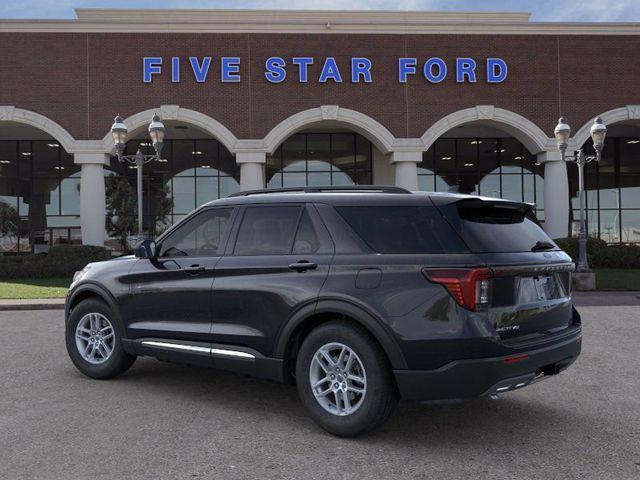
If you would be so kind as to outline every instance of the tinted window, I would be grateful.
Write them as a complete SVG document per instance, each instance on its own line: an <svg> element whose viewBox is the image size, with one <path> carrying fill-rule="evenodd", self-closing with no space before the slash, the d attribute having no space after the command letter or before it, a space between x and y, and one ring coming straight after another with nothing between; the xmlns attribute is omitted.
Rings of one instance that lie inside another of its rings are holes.
<svg viewBox="0 0 640 480"><path fill-rule="evenodd" d="M165 257L186 256L216 256L220 243L224 235L230 224L229 219L233 209L229 208L207 210L197 215L179 227L173 232L162 242L161 251L161 256Z"/></svg>
<svg viewBox="0 0 640 480"><path fill-rule="evenodd" d="M310 254L314 253L318 250L319 246L318 238L314 229L310 218L308 214L305 210L300 221L293 248L293 254Z"/></svg>
<svg viewBox="0 0 640 480"><path fill-rule="evenodd" d="M483 253L494 252L522 252L531 251L534 246L538 245L544 248L545 243L552 248L557 248L538 223L529 205L520 203L483 201L474 199L460 201L442 208L442 210L473 252Z"/></svg>
<svg viewBox="0 0 640 480"><path fill-rule="evenodd" d="M248 207L245 211L234 249L234 255L274 255L291 253L301 210L300 206L268 206L266 207Z"/></svg>
<svg viewBox="0 0 640 480"><path fill-rule="evenodd" d="M412 254L421 253L461 253L468 250L465 245L434 207L410 206L393 207L389 206L381 206L373 207L358 206L354 207L336 207L339 213L356 232L366 244L376 251L382 253Z"/></svg>

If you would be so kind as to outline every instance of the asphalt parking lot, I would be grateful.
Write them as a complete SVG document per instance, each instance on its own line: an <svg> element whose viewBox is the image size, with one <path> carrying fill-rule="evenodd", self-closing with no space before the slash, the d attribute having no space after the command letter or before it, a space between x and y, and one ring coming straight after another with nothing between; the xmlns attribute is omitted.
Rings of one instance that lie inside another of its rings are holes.
<svg viewBox="0 0 640 480"><path fill-rule="evenodd" d="M391 422L374 434L354 440L335 439L317 428L306 416L297 398L295 388L212 370L189 368L163 363L147 358L140 359L128 373L113 381L94 381L80 375L68 360L63 346L63 311L0 312L0 479L163 479L222 478L226 479L429 478L547 478L640 479L640 306L621 307L582 307L585 332L582 356L570 370L553 379L510 394L496 401L482 399L455 406L426 406L402 401Z"/></svg>

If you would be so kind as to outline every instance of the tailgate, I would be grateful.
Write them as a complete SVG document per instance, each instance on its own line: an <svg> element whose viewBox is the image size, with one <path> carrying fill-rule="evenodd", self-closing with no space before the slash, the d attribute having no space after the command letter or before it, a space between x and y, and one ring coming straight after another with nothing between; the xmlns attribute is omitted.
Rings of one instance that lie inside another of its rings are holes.
<svg viewBox="0 0 640 480"><path fill-rule="evenodd" d="M496 266L492 268L494 275L492 283L492 302L488 311L489 317L498 334L505 340L524 340L559 332L572 324L573 316L571 297L571 271L575 268L572 262L552 264L536 264L512 266Z"/></svg>

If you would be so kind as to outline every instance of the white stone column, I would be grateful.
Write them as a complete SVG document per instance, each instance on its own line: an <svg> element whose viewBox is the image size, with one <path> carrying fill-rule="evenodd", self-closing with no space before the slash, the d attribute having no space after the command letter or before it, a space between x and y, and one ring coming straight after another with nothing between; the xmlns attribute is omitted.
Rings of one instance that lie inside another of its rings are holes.
<svg viewBox="0 0 640 480"><path fill-rule="evenodd" d="M88 153L74 153L74 163L81 165L80 197L80 209L82 244L104 246L105 238L106 203L104 173L103 169L104 165L109 165L109 156L103 153L92 152Z"/></svg>
<svg viewBox="0 0 640 480"><path fill-rule="evenodd" d="M240 166L240 191L260 189L265 188L264 167L266 160L266 156L265 152L236 152L236 161Z"/></svg>
<svg viewBox="0 0 640 480"><path fill-rule="evenodd" d="M417 164L422 161L422 151L398 151L391 153L391 162L395 168L395 185L411 191L414 191L418 189L418 181Z"/></svg>
<svg viewBox="0 0 640 480"><path fill-rule="evenodd" d="M566 162L562 161L560 152L550 151L548 152L542 152L537 155L538 162L544 164L544 186L545 230L550 237L554 239L568 237L569 209L569 189Z"/></svg>

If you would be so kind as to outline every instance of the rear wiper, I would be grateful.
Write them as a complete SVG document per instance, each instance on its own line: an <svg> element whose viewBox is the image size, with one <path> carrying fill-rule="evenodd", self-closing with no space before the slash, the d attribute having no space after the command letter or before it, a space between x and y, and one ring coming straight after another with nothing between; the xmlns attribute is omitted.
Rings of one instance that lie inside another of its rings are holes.
<svg viewBox="0 0 640 480"><path fill-rule="evenodd" d="M531 249L533 252L551 249L555 248L555 245L552 244L548 242L542 241L537 241L536 243Z"/></svg>

